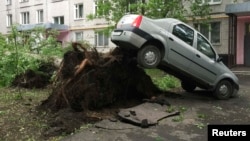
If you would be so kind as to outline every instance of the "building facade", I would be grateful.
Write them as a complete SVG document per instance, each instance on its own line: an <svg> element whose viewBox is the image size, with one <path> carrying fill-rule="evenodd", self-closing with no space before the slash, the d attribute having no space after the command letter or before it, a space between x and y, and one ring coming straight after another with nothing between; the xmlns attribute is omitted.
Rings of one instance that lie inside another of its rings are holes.
<svg viewBox="0 0 250 141"><path fill-rule="evenodd" d="M232 4L228 4L226 7L225 12L229 17L229 33L228 31L229 39L229 47L230 63L233 65L238 65L250 67L250 0L243 0L243 1L236 3Z"/></svg>
<svg viewBox="0 0 250 141"><path fill-rule="evenodd" d="M4 0L0 2L0 17L2 21L0 24L0 32L3 34L9 34L11 25L16 23L20 25L20 30L28 30L33 28L37 25L41 25L49 29L53 28L61 31L58 37L58 41L62 42L81 41L83 40L88 42L102 51L108 50L115 46L110 40L110 38L102 32L98 32L100 31L108 26L108 23L103 19L88 20L86 15L95 14L96 8L95 0ZM250 66L250 22L250 0L202 0L203 2L207 1L212 9L211 14L211 20L208 26L208 28L198 22L189 22L189 24L193 26L208 38L221 56L224 56L225 63L230 66L240 65L245 66ZM187 10L190 5L185 5Z"/></svg>
<svg viewBox="0 0 250 141"><path fill-rule="evenodd" d="M96 47L102 51L109 50L108 49L116 46L111 42L109 36L100 31L108 27L107 22L103 19L88 20L87 15L91 14L95 14L96 5L94 0L4 0L0 2L0 17L2 21L0 25L0 32L3 34L7 34L10 32L12 24L16 24L20 25L20 30L28 30L33 28L37 26L43 26L49 29L57 29L60 33L58 37L58 41L63 43L67 42L76 41L86 41L91 45Z"/></svg>
<svg viewBox="0 0 250 141"><path fill-rule="evenodd" d="M245 66L250 67L250 58L248 54L250 53L250 44L248 40L250 41L250 36L247 36L250 31L250 0L206 0L209 4L212 11L210 12L211 20L209 24L209 28L202 27L202 25L191 22L189 23L198 29L204 35L209 39L215 48L218 52L223 58L225 62L229 67L238 66Z"/></svg>

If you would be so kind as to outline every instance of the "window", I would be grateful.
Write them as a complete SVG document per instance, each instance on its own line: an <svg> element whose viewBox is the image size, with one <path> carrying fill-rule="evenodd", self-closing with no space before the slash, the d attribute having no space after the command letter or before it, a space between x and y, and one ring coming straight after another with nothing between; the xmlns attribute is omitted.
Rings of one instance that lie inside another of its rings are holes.
<svg viewBox="0 0 250 141"><path fill-rule="evenodd" d="M83 32L75 32L75 40L78 41L82 41L83 39Z"/></svg>
<svg viewBox="0 0 250 141"><path fill-rule="evenodd" d="M28 2L30 0L20 0L20 2Z"/></svg>
<svg viewBox="0 0 250 141"><path fill-rule="evenodd" d="M10 27L12 24L12 14L8 14L7 16L6 23L7 27Z"/></svg>
<svg viewBox="0 0 250 141"><path fill-rule="evenodd" d="M198 33L197 42L197 50L198 50L202 53L210 58L215 60L215 53L208 41L199 34Z"/></svg>
<svg viewBox="0 0 250 141"><path fill-rule="evenodd" d="M74 12L75 10L74 15L75 13L74 18L77 19L82 19L83 17L83 4L75 4L75 8Z"/></svg>
<svg viewBox="0 0 250 141"><path fill-rule="evenodd" d="M194 31L190 28L182 24L177 24L179 25L175 25L173 31L173 35L177 36L179 38L188 44L192 46L193 44L194 35Z"/></svg>
<svg viewBox="0 0 250 141"><path fill-rule="evenodd" d="M222 0L202 0L202 3L205 3L206 2L211 5L216 4L221 4Z"/></svg>
<svg viewBox="0 0 250 141"><path fill-rule="evenodd" d="M62 1L64 0L52 0L52 2L55 2Z"/></svg>
<svg viewBox="0 0 250 141"><path fill-rule="evenodd" d="M6 5L11 5L11 0L6 0Z"/></svg>
<svg viewBox="0 0 250 141"><path fill-rule="evenodd" d="M37 10L37 23L43 23L44 21L44 14L43 10Z"/></svg>
<svg viewBox="0 0 250 141"><path fill-rule="evenodd" d="M19 23L24 24L29 24L30 23L29 19L30 17L29 16L29 12L22 12L21 15L21 22Z"/></svg>
<svg viewBox="0 0 250 141"><path fill-rule="evenodd" d="M98 47L103 47L108 45L109 41L108 35L107 37L104 32L96 32L95 35L95 46Z"/></svg>
<svg viewBox="0 0 250 141"><path fill-rule="evenodd" d="M108 1L106 0L101 0L103 1L100 0L99 1L95 1L94 6L94 12L95 16L100 16L107 15L109 11L109 9L103 7L105 6L102 5L108 5ZM102 8L102 9L99 8L99 6ZM98 11L101 10L102 10L103 11Z"/></svg>
<svg viewBox="0 0 250 141"><path fill-rule="evenodd" d="M214 44L220 44L221 41L220 30L221 25L220 22L214 22L210 23L208 25L202 24L194 24L195 28L199 30L201 33L202 34L207 38L208 38L211 43Z"/></svg>
<svg viewBox="0 0 250 141"><path fill-rule="evenodd" d="M54 19L54 23L57 24L64 24L64 16L60 16L52 18Z"/></svg>

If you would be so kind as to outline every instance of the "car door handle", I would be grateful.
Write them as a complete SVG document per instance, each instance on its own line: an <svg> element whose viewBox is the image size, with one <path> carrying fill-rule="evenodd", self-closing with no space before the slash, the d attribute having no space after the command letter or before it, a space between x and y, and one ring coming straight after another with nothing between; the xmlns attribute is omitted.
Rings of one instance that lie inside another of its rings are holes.
<svg viewBox="0 0 250 141"><path fill-rule="evenodd" d="M195 55L199 58L200 58L200 55L198 54Z"/></svg>
<svg viewBox="0 0 250 141"><path fill-rule="evenodd" d="M170 40L173 41L174 41L173 38L169 37Z"/></svg>

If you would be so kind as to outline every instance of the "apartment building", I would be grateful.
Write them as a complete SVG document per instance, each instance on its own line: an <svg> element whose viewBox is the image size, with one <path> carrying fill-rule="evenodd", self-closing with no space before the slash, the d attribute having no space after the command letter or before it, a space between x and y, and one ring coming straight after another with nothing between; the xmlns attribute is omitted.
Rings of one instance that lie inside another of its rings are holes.
<svg viewBox="0 0 250 141"><path fill-rule="evenodd" d="M89 22L86 17L89 14L94 14L96 10L95 0L4 0L0 2L0 17L2 21L0 24L0 32L7 35L10 31L10 26L15 23L20 24L20 30L28 30L33 28L38 25L43 26L48 29L56 29L61 32L57 40L63 43L73 41L80 41L84 40L101 50L109 50L110 47L116 47L110 40L110 38L100 31L108 26L107 22L103 19L96 19ZM218 53L225 57L225 63L231 66L239 65L246 66L250 66L250 16L250 0L202 0L203 2L207 1L212 9L211 14L211 20L208 28L198 22L190 22L189 24L195 27L211 41ZM188 9L190 5L185 5Z"/></svg>
<svg viewBox="0 0 250 141"><path fill-rule="evenodd" d="M109 50L111 48L116 46L111 42L109 37L102 32L99 32L108 26L107 22L103 19L87 20L86 16L90 14L94 14L96 10L96 5L94 0L4 0L0 2L0 17L2 21L0 25L0 32L3 34L7 34L10 32L12 24L19 24L18 28L20 31L29 30L33 28L38 26L42 26L48 29L55 29L59 31L58 41L64 43L72 41L87 41L87 42L101 50Z"/></svg>

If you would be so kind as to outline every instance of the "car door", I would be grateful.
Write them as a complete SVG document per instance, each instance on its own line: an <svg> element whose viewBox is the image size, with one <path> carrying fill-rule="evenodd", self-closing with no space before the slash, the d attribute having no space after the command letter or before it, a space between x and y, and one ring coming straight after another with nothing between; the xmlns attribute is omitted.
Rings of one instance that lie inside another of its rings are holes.
<svg viewBox="0 0 250 141"><path fill-rule="evenodd" d="M198 78L204 82L211 84L216 80L218 73L219 75L218 63L216 60L216 53L212 47L212 46L203 36L198 33L197 32L196 49L198 49L194 52L192 62L190 65L189 69L190 73L194 75L197 79Z"/></svg>
<svg viewBox="0 0 250 141"><path fill-rule="evenodd" d="M176 67L184 71L187 71L190 64L191 64L192 60L191 60L193 56L192 55L193 50L195 50L192 45L193 45L194 35L194 30L190 28L183 24L177 24L173 26L172 27L172 34L169 35L168 40L169 51L168 58L169 64L171 64Z"/></svg>

